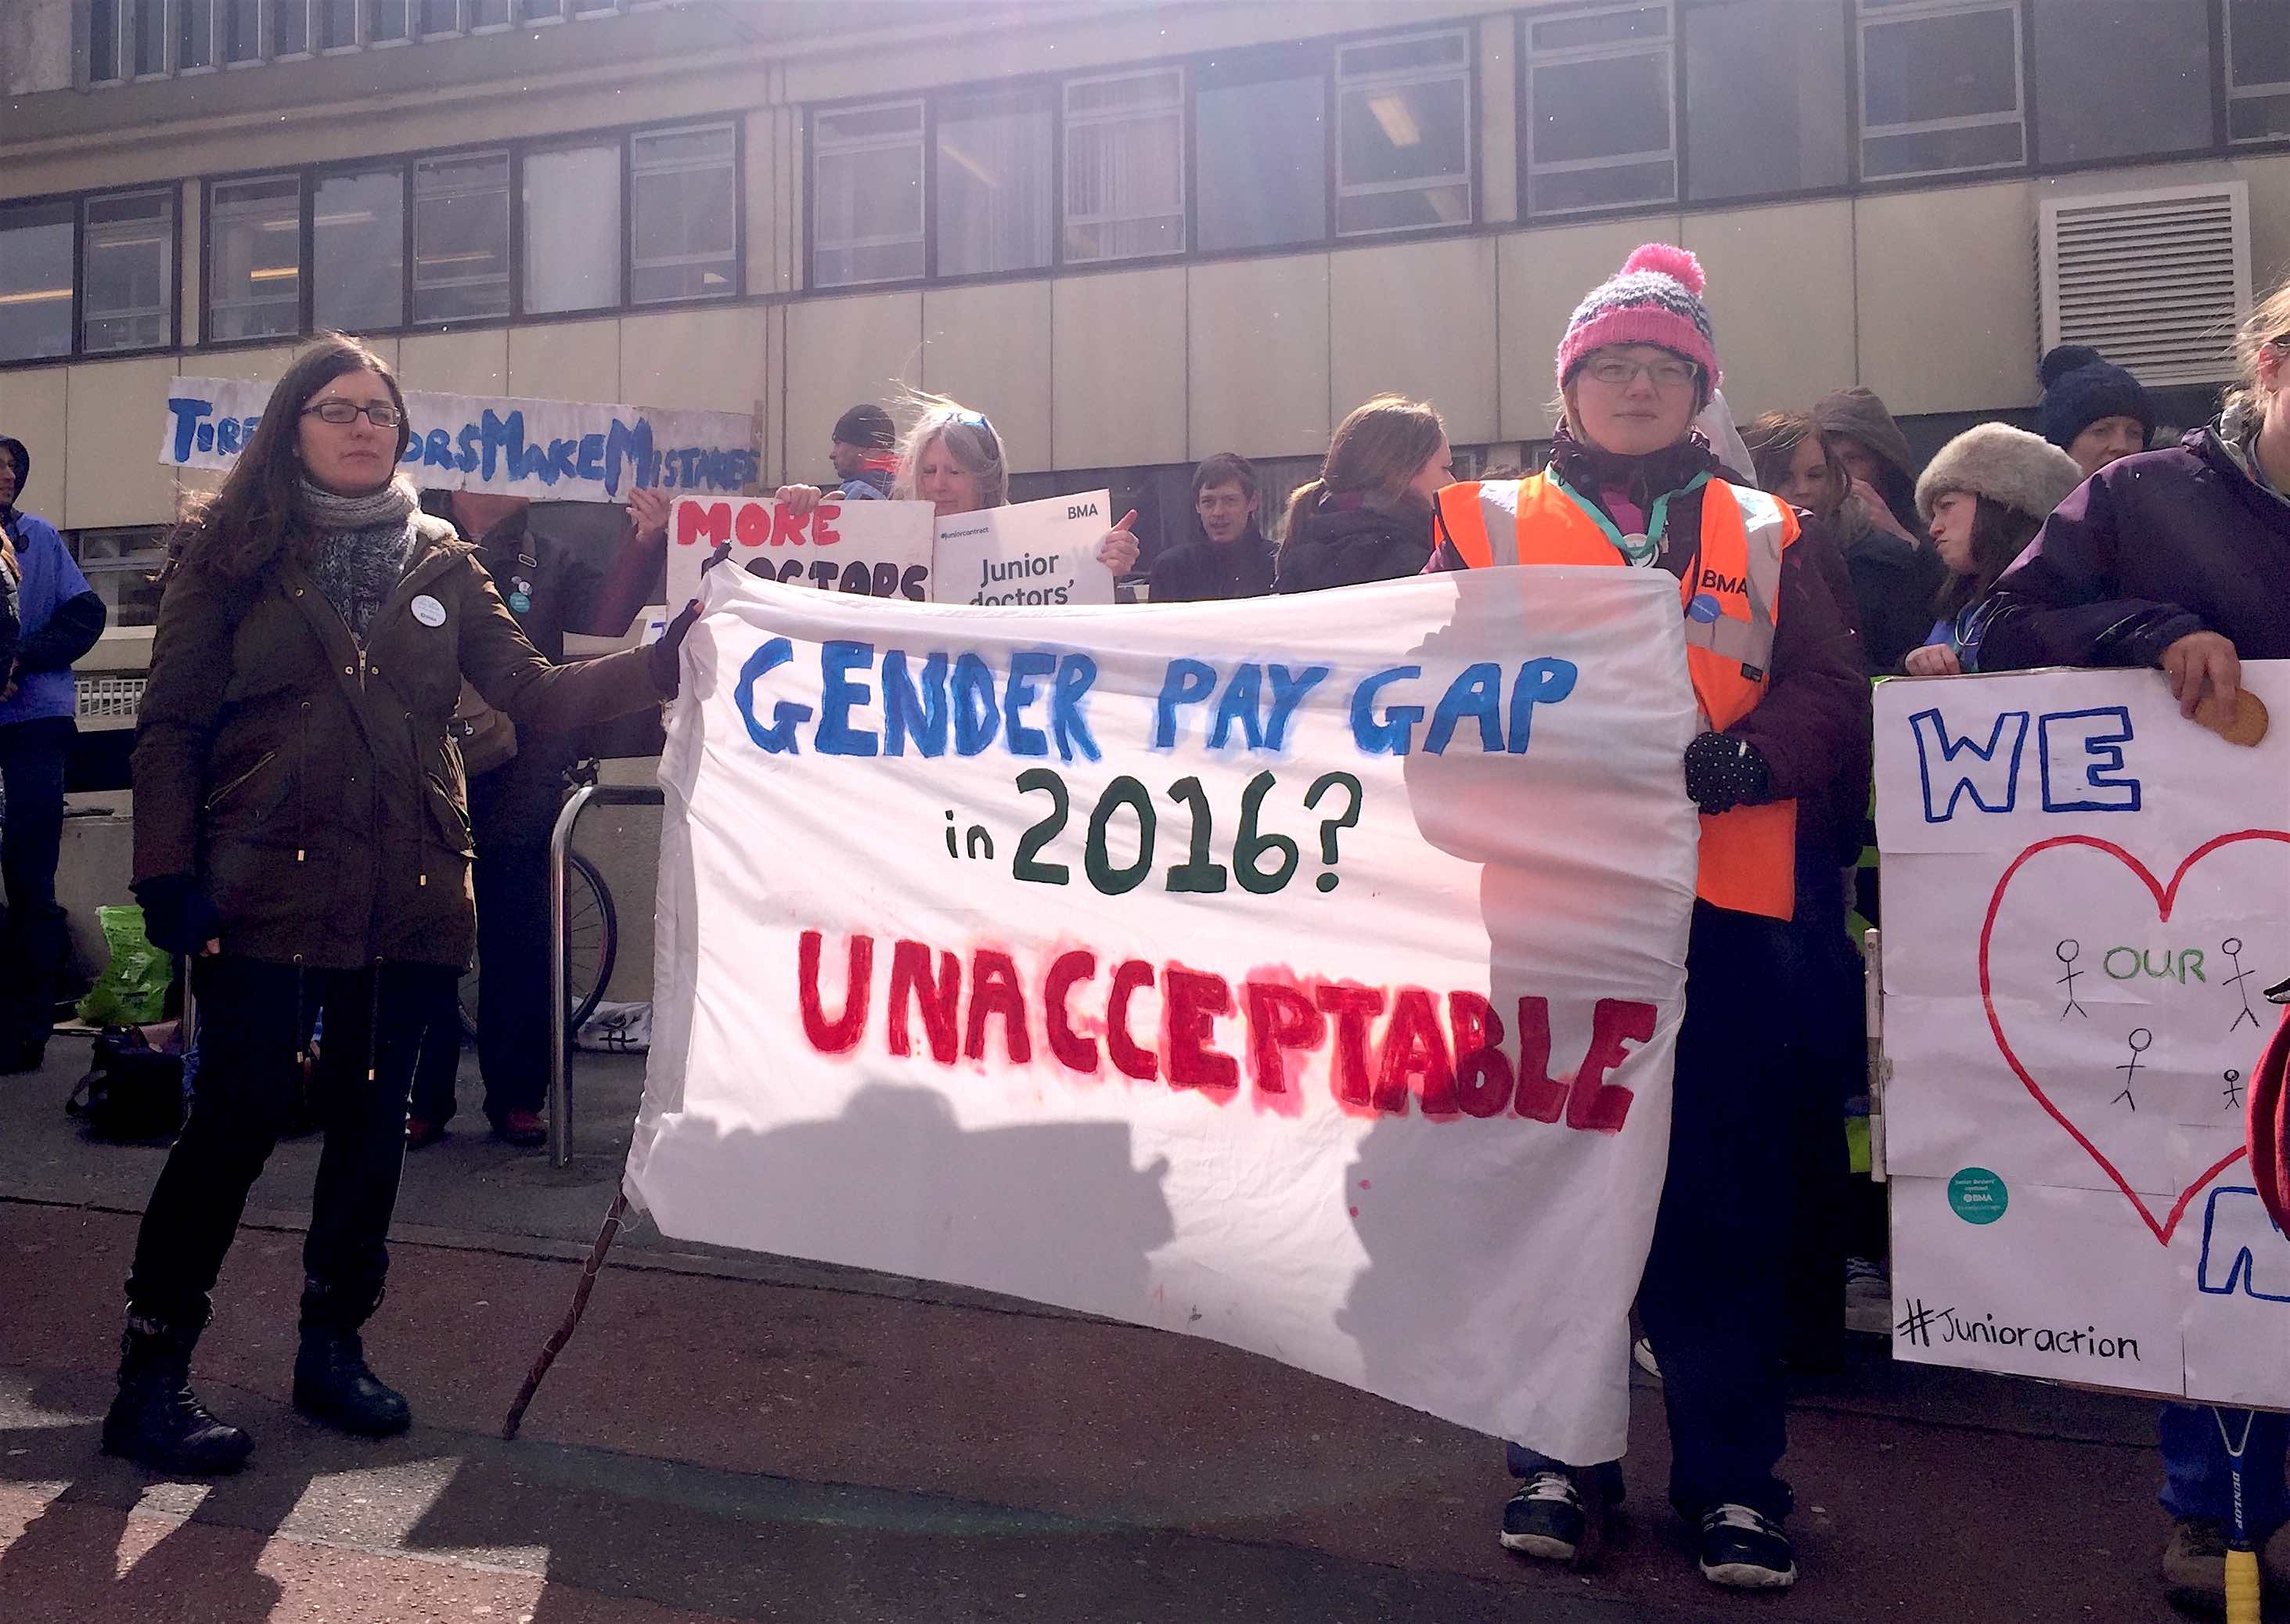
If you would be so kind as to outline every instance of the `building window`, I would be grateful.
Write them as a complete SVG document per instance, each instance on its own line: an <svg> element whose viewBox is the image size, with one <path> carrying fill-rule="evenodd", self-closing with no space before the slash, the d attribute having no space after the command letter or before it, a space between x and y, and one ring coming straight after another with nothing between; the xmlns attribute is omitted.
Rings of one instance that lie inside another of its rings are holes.
<svg viewBox="0 0 2290 1624"><path fill-rule="evenodd" d="M214 0L178 0L179 38L177 51L177 68L182 70L209 68L213 62Z"/></svg>
<svg viewBox="0 0 2290 1624"><path fill-rule="evenodd" d="M1052 106L1045 92L1025 91L949 96L937 104L935 125L935 210L936 274L948 276L1045 268L1050 264L1053 243Z"/></svg>
<svg viewBox="0 0 2290 1624"><path fill-rule="evenodd" d="M2026 161L2020 10L2015 0L1862 0L1859 23L1862 177L1872 180L2014 167Z"/></svg>
<svg viewBox="0 0 2290 1624"><path fill-rule="evenodd" d="M313 19L316 48L321 52L354 48L357 43L356 33L356 0L313 0Z"/></svg>
<svg viewBox="0 0 2290 1624"><path fill-rule="evenodd" d="M220 58L225 64L260 60L261 55L260 0L216 0L220 8Z"/></svg>
<svg viewBox="0 0 2290 1624"><path fill-rule="evenodd" d="M410 19L408 7L410 0L367 0L368 40L372 43L401 42L408 38Z"/></svg>
<svg viewBox="0 0 2290 1624"><path fill-rule="evenodd" d="M641 305L679 300L729 296L738 292L736 131L728 124L637 132L629 140L633 207L630 303Z"/></svg>
<svg viewBox="0 0 2290 1624"><path fill-rule="evenodd" d="M2093 162L2188 152L2210 148L2214 139L2210 30L2178 0L2032 0L2030 45L2037 154L2045 164Z"/></svg>
<svg viewBox="0 0 2290 1624"><path fill-rule="evenodd" d="M621 301L621 149L616 144L527 153L522 165L523 231L523 305L528 315L616 307Z"/></svg>
<svg viewBox="0 0 2290 1624"><path fill-rule="evenodd" d="M273 0L271 57L282 57L306 54L310 51L310 0Z"/></svg>
<svg viewBox="0 0 2290 1624"><path fill-rule="evenodd" d="M218 341L297 333L300 325L300 187L298 176L287 175L214 183L210 190L206 337Z"/></svg>
<svg viewBox="0 0 2290 1624"><path fill-rule="evenodd" d="M166 50L165 0L133 0L132 12L134 23L133 67L137 77L162 76L167 72Z"/></svg>
<svg viewBox="0 0 2290 1624"><path fill-rule="evenodd" d="M466 0L468 28L473 31L506 28L509 23L509 0Z"/></svg>
<svg viewBox="0 0 2290 1624"><path fill-rule="evenodd" d="M1323 241L1328 235L1327 173L1327 59L1324 53L1304 58L1285 53L1215 59L1196 70L1197 168L1196 179L1197 246L1205 252Z"/></svg>
<svg viewBox="0 0 2290 1624"><path fill-rule="evenodd" d="M1470 223L1472 217L1470 185L1472 137L1470 50L1468 35L1453 31L1402 36L1339 47L1336 55L1338 235L1352 235Z"/></svg>
<svg viewBox="0 0 2290 1624"><path fill-rule="evenodd" d="M518 0L518 14L520 21L530 22L561 20L564 14L564 0Z"/></svg>
<svg viewBox="0 0 2290 1624"><path fill-rule="evenodd" d="M0 361L20 361L67 356L71 352L75 206L68 202L0 208Z"/></svg>
<svg viewBox="0 0 2290 1624"><path fill-rule="evenodd" d="M460 0L418 0L419 31L424 37L457 33L460 28Z"/></svg>
<svg viewBox="0 0 2290 1624"><path fill-rule="evenodd" d="M392 329L404 324L404 173L393 167L381 171L324 176L315 183L312 223L314 321L318 327L356 332Z"/></svg>
<svg viewBox="0 0 2290 1624"><path fill-rule="evenodd" d="M89 78L92 83L115 82L122 78L122 0L92 0L90 13L89 50Z"/></svg>
<svg viewBox="0 0 2290 1624"><path fill-rule="evenodd" d="M162 190L89 199L87 204L84 249L82 349L90 354L164 347L172 341L174 228L172 193Z"/></svg>
<svg viewBox="0 0 2290 1624"><path fill-rule="evenodd" d="M1677 196L1670 7L1665 3L1527 18L1526 170L1529 212L1544 215L1673 201Z"/></svg>
<svg viewBox="0 0 2290 1624"><path fill-rule="evenodd" d="M2274 0L2229 0L2226 7L2229 140L2238 142L2290 138L2290 12Z"/></svg>
<svg viewBox="0 0 2290 1624"><path fill-rule="evenodd" d="M1847 98L1846 16L1840 0L1726 0L1720 4L1687 9L1680 16L1685 84L1685 172L1687 194L1697 202L1843 188L1851 180ZM1744 96L1741 86L1766 82L1789 87L1789 94Z"/></svg>
<svg viewBox="0 0 2290 1624"><path fill-rule="evenodd" d="M1185 213L1184 69L1168 67L1144 72L1075 79L1064 83L1064 258L1074 264L1182 252L1187 247Z"/></svg>
<svg viewBox="0 0 2290 1624"><path fill-rule="evenodd" d="M115 529L75 531L69 536L71 551L89 585L108 605L108 624L112 628L155 626L160 593L153 580L164 562L166 526L143 526Z"/></svg>
<svg viewBox="0 0 2290 1624"><path fill-rule="evenodd" d="M923 181L923 104L918 100L819 112L813 123L813 157L811 205L813 228L813 283L821 286L837 286L920 277L924 273Z"/></svg>
<svg viewBox="0 0 2290 1624"><path fill-rule="evenodd" d="M508 313L508 156L504 151L416 160L414 167L414 257L412 317L417 323L503 316Z"/></svg>

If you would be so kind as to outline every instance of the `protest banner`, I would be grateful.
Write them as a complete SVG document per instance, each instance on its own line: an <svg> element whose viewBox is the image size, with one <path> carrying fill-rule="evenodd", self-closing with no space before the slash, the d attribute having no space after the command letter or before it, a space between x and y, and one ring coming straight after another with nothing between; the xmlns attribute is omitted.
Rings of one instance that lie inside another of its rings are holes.
<svg viewBox="0 0 2290 1624"><path fill-rule="evenodd" d="M1461 572L1293 598L1271 620L1251 604L1092 608L909 606L710 572L668 727L652 1060L622 1191L669 1236L949 1281L1218 1340L1577 1461L1613 1459L1625 1445L1628 1309L1643 1268L1663 1170L1699 826L1679 767L1695 725L1673 580L1660 572L1589 568Z"/></svg>
<svg viewBox="0 0 2290 1624"><path fill-rule="evenodd" d="M2245 1087L2274 1024L2260 992L2290 964L2290 662L2246 664L2242 678L2278 720L2254 749L2182 719L2159 671L2051 672L1880 684L1876 697L1878 820L1884 875L1883 1011L1896 1357L2220 1402L2290 1407L2290 1245L2264 1212L2244 1168Z"/></svg>
<svg viewBox="0 0 2290 1624"><path fill-rule="evenodd" d="M1100 491L951 515L938 521L933 601L987 605L1109 604L1116 601L1113 572L1097 559L1097 548L1113 523L1109 491Z"/></svg>
<svg viewBox="0 0 2290 1624"><path fill-rule="evenodd" d="M475 490L554 500L624 501L632 486L736 493L758 477L751 418L745 414L409 391L404 394L411 436L399 469L420 487ZM221 470L231 468L267 406L272 385L254 380L183 377L171 381L159 456L164 465Z"/></svg>
<svg viewBox="0 0 2290 1624"><path fill-rule="evenodd" d="M698 595L703 565L718 547L730 546L725 565L793 585L920 602L927 599L933 572L933 509L928 503L870 500L843 501L830 495L805 516L773 499L679 499L671 506L665 602L679 606Z"/></svg>

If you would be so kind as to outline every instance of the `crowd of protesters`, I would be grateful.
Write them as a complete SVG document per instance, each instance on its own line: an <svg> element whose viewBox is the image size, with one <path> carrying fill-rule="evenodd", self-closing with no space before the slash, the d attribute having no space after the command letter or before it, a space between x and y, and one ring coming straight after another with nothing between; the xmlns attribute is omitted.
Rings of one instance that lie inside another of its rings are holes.
<svg viewBox="0 0 2290 1624"><path fill-rule="evenodd" d="M1213 455L1193 474L1191 537L1159 550L1142 580L1153 603L1257 597L1497 565L1648 567L1675 576L1703 729L1680 764L1703 829L1668 1169L1638 1309L1672 1437L1669 1500L1693 1529L1700 1572L1721 1586L1780 1588L1797 1577L1784 1479L1786 1371L1834 1357L1853 1283L1878 1282L1871 1330L1884 1330L1880 1229L1846 1178L1844 1116L1865 1060L1851 909L1875 905L1849 878L1866 841L1872 676L1940 676L2050 665L2157 667L2188 715L2232 703L2241 660L2290 657L2290 285L2260 303L2238 340L2240 380L2216 421L2156 450L2156 405L2132 373L2081 348L2045 356L2038 433L1982 422L1922 460L1880 398L1857 387L1733 428L1700 265L1685 250L1649 244L1580 301L1554 356L1558 414L1544 467L1463 483L1435 404L1383 395L1349 412L1269 538L1269 492L1242 456ZM104 1448L169 1471L229 1470L252 1441L199 1404L188 1365L249 1189L283 1127L316 1024L330 1054L293 1390L298 1409L350 1432L380 1436L408 1425L407 1404L366 1364L359 1329L381 1297L401 1155L439 1137L455 1108L452 985L482 940L484 1103L497 1133L526 1145L542 1136L535 1033L547 1019L543 857L568 761L565 730L672 698L688 606L652 646L566 664L566 632L621 633L653 585L667 513L659 492L636 493L625 568L595 572L532 530L523 501L463 491L421 504L396 472L408 429L397 380L375 352L329 335L288 368L236 467L178 532L134 746L135 887L154 943L189 959L203 1012L196 1098L148 1203L128 1286L128 1324ZM0 640L8 997L43 1011L53 996L61 938L53 891L71 662L92 643L103 614L50 527L16 508L29 467L21 444L0 439ZM911 499L957 515L1009 500L1008 451L987 417L953 400L919 397L904 433L880 404L853 405L831 429L832 481L780 488L781 500ZM2168 1582L2182 1600L2222 1593L2228 1462L2208 1413L2173 1405L2162 1420ZM1513 1444L1501 1541L1531 1558L1573 1559L1623 1487L1618 1461L1560 1461ZM2273 1572L2290 1582L2285 1422L2260 1416L2251 1430L2245 1509ZM0 1069L38 1064L45 1022L0 1002ZM1137 570L1133 512L1101 538L1097 556L1118 575Z"/></svg>

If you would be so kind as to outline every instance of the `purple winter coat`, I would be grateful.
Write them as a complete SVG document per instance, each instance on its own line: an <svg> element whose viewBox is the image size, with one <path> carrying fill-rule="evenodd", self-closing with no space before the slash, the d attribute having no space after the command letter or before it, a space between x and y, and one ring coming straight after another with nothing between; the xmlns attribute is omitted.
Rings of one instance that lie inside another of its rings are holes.
<svg viewBox="0 0 2290 1624"><path fill-rule="evenodd" d="M1982 604L1965 652L1965 668L1992 672L2048 666L2156 667L2172 642L2205 629L2225 636L2243 660L2290 658L2290 507L2245 475L2210 427L2191 430L2177 446L2130 456L2104 468L2065 499Z"/></svg>

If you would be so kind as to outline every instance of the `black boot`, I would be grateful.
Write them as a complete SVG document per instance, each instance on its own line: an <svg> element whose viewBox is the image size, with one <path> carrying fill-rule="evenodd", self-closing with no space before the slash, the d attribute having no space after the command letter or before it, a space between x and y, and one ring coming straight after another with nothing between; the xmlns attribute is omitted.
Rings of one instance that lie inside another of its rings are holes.
<svg viewBox="0 0 2290 1624"><path fill-rule="evenodd" d="M123 1337L118 1392L101 1428L102 1452L125 1458L160 1472L204 1475L234 1472L246 1461L254 1443L247 1432L220 1421L201 1405L188 1384L189 1359L201 1328L182 1329L136 1317Z"/></svg>
<svg viewBox="0 0 2290 1624"><path fill-rule="evenodd" d="M382 1437L404 1432L410 1425L410 1407L403 1396L380 1381L365 1363L358 1332L304 1324L301 1331L293 1382L293 1406L310 1418L358 1436Z"/></svg>

